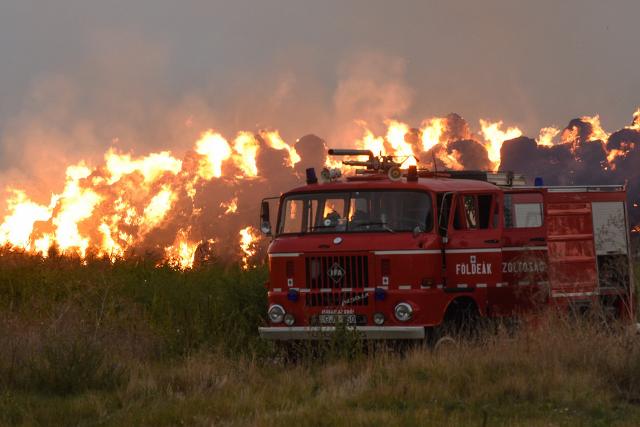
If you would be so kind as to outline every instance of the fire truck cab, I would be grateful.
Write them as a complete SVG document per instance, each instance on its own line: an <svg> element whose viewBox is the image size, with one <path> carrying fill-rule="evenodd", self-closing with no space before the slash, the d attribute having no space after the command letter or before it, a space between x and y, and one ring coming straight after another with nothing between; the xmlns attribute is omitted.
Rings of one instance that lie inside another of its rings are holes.
<svg viewBox="0 0 640 427"><path fill-rule="evenodd" d="M324 338L340 324L361 332L367 339L424 339L432 329L462 319L517 317L550 305L563 310L587 311L596 307L611 317L633 320L634 304L625 186L546 187L542 185L526 186L523 178L511 173L428 171L411 167L403 172L391 157L376 157L364 150L330 150L330 154L367 156L369 160L343 161L345 165L365 167L348 178L325 168L322 182L317 181L314 170L308 170L307 184L281 195L275 228L271 229L269 203L264 200L261 211L262 231L273 237L268 249L269 268L267 325L258 330L265 339L292 340Z"/></svg>

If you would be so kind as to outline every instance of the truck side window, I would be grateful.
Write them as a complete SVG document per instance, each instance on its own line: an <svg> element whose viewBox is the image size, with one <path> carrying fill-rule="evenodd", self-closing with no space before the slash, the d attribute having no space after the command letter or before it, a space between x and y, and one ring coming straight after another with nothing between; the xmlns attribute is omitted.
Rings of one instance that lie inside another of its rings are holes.
<svg viewBox="0 0 640 427"><path fill-rule="evenodd" d="M493 195L465 195L460 198L456 204L456 210L454 218L454 228L460 230L464 230L487 229L491 227L491 214Z"/></svg>
<svg viewBox="0 0 640 427"><path fill-rule="evenodd" d="M298 233L302 231L303 213L303 208L304 200L288 200L285 205L284 216L285 214L286 221L284 221L284 225L282 231L284 233Z"/></svg>
<svg viewBox="0 0 640 427"><path fill-rule="evenodd" d="M490 228L491 212L493 197L492 195L479 195L478 198L479 227L481 229L485 229Z"/></svg>
<svg viewBox="0 0 640 427"><path fill-rule="evenodd" d="M464 206L464 215L466 220L467 228L470 229L474 229L478 228L478 222L477 201L475 196L464 196L463 202Z"/></svg>
<svg viewBox="0 0 640 427"><path fill-rule="evenodd" d="M505 228L523 228L540 227L543 223L543 199L541 194L537 193L513 193L504 195L504 206Z"/></svg>

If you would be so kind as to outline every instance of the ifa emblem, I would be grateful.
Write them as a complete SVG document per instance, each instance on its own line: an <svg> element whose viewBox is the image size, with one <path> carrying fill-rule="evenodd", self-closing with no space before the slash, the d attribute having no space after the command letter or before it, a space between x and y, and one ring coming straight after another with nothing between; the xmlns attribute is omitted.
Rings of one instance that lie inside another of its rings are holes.
<svg viewBox="0 0 640 427"><path fill-rule="evenodd" d="M328 269L327 274L333 281L333 282L337 284L338 283L343 279L345 272L345 270L341 267L339 263L335 262L334 262L332 266Z"/></svg>

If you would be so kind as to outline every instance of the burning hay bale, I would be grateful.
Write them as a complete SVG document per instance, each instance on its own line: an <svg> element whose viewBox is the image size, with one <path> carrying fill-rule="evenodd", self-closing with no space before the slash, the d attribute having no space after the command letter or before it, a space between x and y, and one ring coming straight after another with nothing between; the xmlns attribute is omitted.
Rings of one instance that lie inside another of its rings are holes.
<svg viewBox="0 0 640 427"><path fill-rule="evenodd" d="M67 167L64 181L48 200L34 201L26 190L17 186L8 190L5 215L0 226L0 244L46 257L52 250L63 255L104 257L112 260L135 256L148 256L162 264L184 269L212 261L237 262L247 268L262 262L261 238L256 231L258 200L262 196L279 194L303 179L305 169L310 167L339 166L326 157L326 141L310 133L289 144L276 130L240 131L231 139L213 130L205 130L181 158L166 150L138 156L111 148L105 154L102 164L79 163ZM628 182L630 199L629 209L634 231L640 231L640 172L637 167L640 162L640 113L638 109L629 126L609 134L601 127L599 116L575 118L562 130L551 127L543 128L537 140L523 136L519 128L506 126L500 121L480 121L480 130L474 134L466 120L456 113L424 120L417 129L396 120L386 121L386 133L378 136L363 123L362 135L355 146L377 153L393 154L404 161L403 168L416 164L419 158L423 166L457 170L464 169L512 170L523 173L531 179L540 175L548 184L563 185Z"/></svg>

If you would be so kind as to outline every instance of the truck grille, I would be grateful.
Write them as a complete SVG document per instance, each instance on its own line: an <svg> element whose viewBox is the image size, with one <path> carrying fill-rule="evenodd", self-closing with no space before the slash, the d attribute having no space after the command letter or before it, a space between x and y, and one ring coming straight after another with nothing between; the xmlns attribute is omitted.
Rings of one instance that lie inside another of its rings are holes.
<svg viewBox="0 0 640 427"><path fill-rule="evenodd" d="M344 307L363 306L368 306L368 293L366 292L344 291L346 292L332 293L323 292L321 293L305 293L305 304L309 307L317 307L340 306Z"/></svg>
<svg viewBox="0 0 640 427"><path fill-rule="evenodd" d="M314 289L331 288L329 289L342 288L360 288L367 287L369 283L369 260L367 256L357 255L343 255L341 256L309 256L305 258L306 278L307 288Z"/></svg>

